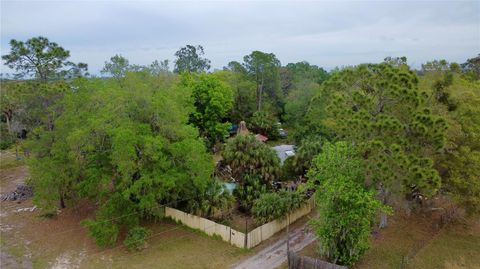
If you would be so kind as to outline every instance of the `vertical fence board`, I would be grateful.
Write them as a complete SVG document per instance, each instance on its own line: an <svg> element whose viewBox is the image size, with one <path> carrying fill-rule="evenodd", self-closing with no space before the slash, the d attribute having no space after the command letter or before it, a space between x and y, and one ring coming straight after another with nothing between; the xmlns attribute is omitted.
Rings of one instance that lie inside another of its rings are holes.
<svg viewBox="0 0 480 269"><path fill-rule="evenodd" d="M244 248L245 238L245 234L241 232L237 231L233 229L231 229L231 244L236 246L240 248Z"/></svg>

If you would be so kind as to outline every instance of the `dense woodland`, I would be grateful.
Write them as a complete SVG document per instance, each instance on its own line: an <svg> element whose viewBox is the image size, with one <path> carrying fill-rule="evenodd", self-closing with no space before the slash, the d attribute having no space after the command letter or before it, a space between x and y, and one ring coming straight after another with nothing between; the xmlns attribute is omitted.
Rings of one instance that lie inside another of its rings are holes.
<svg viewBox="0 0 480 269"><path fill-rule="evenodd" d="M82 221L100 246L108 246L121 239L130 250L141 248L148 232L139 221L162 217L162 206L167 205L210 218L221 218L216 213L225 211L237 204L241 211L252 215L260 224L282 216L299 206L314 192L320 215L310 223L320 240L319 251L326 259L339 264L353 265L368 248L372 228L388 226L388 216L400 210L414 210L433 206L434 198L441 197L453 205L458 214L478 214L480 210L480 54L459 64L436 59L424 64L420 70L411 69L405 57L387 57L382 62L339 67L329 71L307 62L282 64L273 53L254 51L239 61L232 61L221 70L212 71L203 47L188 45L177 50L172 68L168 60L154 61L148 66L135 65L119 54L107 59L99 77L88 74L87 64L69 62L70 52L43 36L25 41L11 40L10 53L1 57L15 73L14 77L4 77L1 81L1 149L15 147L29 165L35 203L48 214L54 214L57 208L73 207L82 199L96 205L95 218ZM278 122L288 131L287 141L296 145L296 155L287 159L283 166L271 147L249 134L229 135L229 128L244 120L250 132L264 135L272 141L279 139ZM222 156L222 161L230 167L238 186L231 194L223 189L222 179L215 176L214 154ZM271 182L293 180L301 183L295 191L276 190ZM120 239L121 230L129 231Z"/></svg>

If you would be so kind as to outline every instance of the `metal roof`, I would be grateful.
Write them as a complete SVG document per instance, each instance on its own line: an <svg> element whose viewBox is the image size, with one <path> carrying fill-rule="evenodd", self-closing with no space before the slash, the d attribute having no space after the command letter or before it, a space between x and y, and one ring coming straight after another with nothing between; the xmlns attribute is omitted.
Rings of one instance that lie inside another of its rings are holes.
<svg viewBox="0 0 480 269"><path fill-rule="evenodd" d="M277 155L280 159L281 164L283 164L285 160L286 159L291 156L294 156L295 154L294 145L279 145L277 146L271 147L276 151Z"/></svg>

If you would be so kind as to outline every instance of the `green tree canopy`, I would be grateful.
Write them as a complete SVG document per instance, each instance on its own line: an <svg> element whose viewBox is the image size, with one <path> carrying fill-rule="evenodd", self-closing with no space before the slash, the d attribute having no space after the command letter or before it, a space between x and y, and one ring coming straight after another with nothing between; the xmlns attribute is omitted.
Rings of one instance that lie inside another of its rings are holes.
<svg viewBox="0 0 480 269"><path fill-rule="evenodd" d="M219 77L219 73L211 74L191 74L185 73L182 77L182 84L189 89L192 94L195 110L190 116L190 122L199 129L201 136L205 138L208 146L211 147L216 143L222 141L228 133L228 129L231 125L226 119L233 105L233 94L231 89Z"/></svg>
<svg viewBox="0 0 480 269"><path fill-rule="evenodd" d="M256 110L255 83L247 77L244 72L235 71L231 71L227 69L221 73L223 81L232 89L234 97L234 101L230 115L230 118L233 124L237 124L241 121L247 121L253 114ZM238 62L241 68L243 68Z"/></svg>
<svg viewBox="0 0 480 269"><path fill-rule="evenodd" d="M164 60L159 62L158 60L154 60L150 66L149 67L150 72L155 75L165 74L166 73L170 72L169 61L170 60L166 59Z"/></svg>
<svg viewBox="0 0 480 269"><path fill-rule="evenodd" d="M54 42L49 41L47 38L39 36L31 38L24 42L13 39L10 42L10 53L2 56L2 58L7 66L17 71L16 77L23 78L33 77L42 81L61 78L79 76L84 75L87 70L87 64L83 63L76 64L67 60L70 56L70 52L66 50Z"/></svg>
<svg viewBox="0 0 480 269"><path fill-rule="evenodd" d="M306 175L307 172L310 168L312 164L313 158L322 152L323 144L325 143L325 139L321 137L317 136L308 136L301 140L300 144L295 148L295 154L292 158L292 162L293 172L295 175L300 176Z"/></svg>
<svg viewBox="0 0 480 269"><path fill-rule="evenodd" d="M326 143L321 154L314 159L312 167L309 171L309 186L316 188L316 198L319 214L318 218L311 219L310 224L319 239L318 249L321 255L326 256L331 262L351 266L369 249L369 239L375 216L379 210L388 211L387 207L382 207L381 202L375 198L376 194L373 190L367 191L363 185L365 174L365 167L357 149L353 146L345 142L338 142L334 144Z"/></svg>
<svg viewBox="0 0 480 269"><path fill-rule="evenodd" d="M480 163L478 159L480 155L480 85L478 82L456 72L451 69L440 71L436 70L427 72L420 78L420 86L429 93L429 100L435 114L442 115L448 121L449 127L447 134L447 140L445 154L436 156L438 169L443 179L444 190L448 193L461 205L470 213L472 213L480 211L480 182L479 178L480 170Z"/></svg>
<svg viewBox="0 0 480 269"><path fill-rule="evenodd" d="M55 129L46 131L38 131L33 138L33 158L29 161L35 192L35 202L43 208L55 208L58 200L64 205L83 197L99 204L95 219L84 222L101 245L108 245L115 241L121 226L129 228L137 227L140 216L158 216L159 204L182 200L190 201L197 199L196 195L206 188L213 171L213 160L208 154L194 127L188 125L188 115L192 112L188 89L180 87L176 89L157 87L162 84L159 77L153 77L147 73L127 73L123 86L112 80L95 79L78 81L75 91L67 94L63 103L64 112L55 122ZM130 216L125 218L118 218L126 214Z"/></svg>
<svg viewBox="0 0 480 269"><path fill-rule="evenodd" d="M241 180L244 175L257 176L265 183L275 179L278 175L280 165L280 161L274 150L267 145L259 141L252 135L238 135L227 141L222 152L222 156L226 164L230 166L232 170L232 174L237 180Z"/></svg>
<svg viewBox="0 0 480 269"><path fill-rule="evenodd" d="M467 76L468 77L472 78L474 80L480 80L480 54L475 57L468 59L467 60L465 63L461 64L461 67Z"/></svg>
<svg viewBox="0 0 480 269"><path fill-rule="evenodd" d="M434 156L441 153L445 146L447 125L445 119L439 115L433 114L426 102L428 95L418 89L418 77L408 69L395 67L387 63L362 65L345 69L335 73L330 79L323 84L322 92L313 99L308 117L312 125L319 125L328 130L339 138L359 145L367 165L366 185L374 184L384 192L389 191L431 196L439 190L441 182L438 172L434 168Z"/></svg>
<svg viewBox="0 0 480 269"><path fill-rule="evenodd" d="M306 129L306 115L312 98L319 93L321 84L330 76L324 69L304 61L305 62L291 63L282 68L283 72L281 77L282 83L282 90L285 97L285 103L284 114L282 118L288 126L292 127L294 131L294 136L298 139Z"/></svg>
<svg viewBox="0 0 480 269"><path fill-rule="evenodd" d="M293 88L298 87L296 84L301 81L310 81L315 83L319 85L323 83L329 76L327 71L322 68L315 65L312 65L306 61L294 63L289 63L285 66L286 72L289 75L284 77L289 78L289 83L285 82L288 87L288 85ZM289 87L284 88L284 94L288 94L289 90Z"/></svg>
<svg viewBox="0 0 480 269"><path fill-rule="evenodd" d="M281 97L279 79L279 69L281 65L280 62L273 53L266 53L259 51L253 51L251 54L244 56L244 61L243 65L247 73L256 83L256 95L257 111L262 110L262 106L264 95L274 104L277 105L281 103Z"/></svg>
<svg viewBox="0 0 480 269"><path fill-rule="evenodd" d="M274 139L278 137L278 120L273 114L266 111L258 111L253 114L248 124L249 125L249 129L256 133L258 133L266 136L270 139Z"/></svg>
<svg viewBox="0 0 480 269"><path fill-rule="evenodd" d="M318 249L321 255L327 257L331 262L349 266L355 264L369 248L369 244L372 224L377 212L381 207L381 203L375 199L375 193L371 191L366 191L362 185L351 180L343 175L338 175L335 179L326 181L319 188L316 193L316 197L319 213L319 217L311 220L310 224L319 239Z"/></svg>
<svg viewBox="0 0 480 269"><path fill-rule="evenodd" d="M118 79L119 78L124 77L127 71L129 70L130 66L128 59L127 59L121 55L115 55L110 58L110 61L106 61L104 66L102 70L101 71L102 74L106 74Z"/></svg>
<svg viewBox="0 0 480 269"><path fill-rule="evenodd" d="M179 49L175 54L176 59L175 62L174 73L181 73L185 72L190 73L196 73L204 71L208 71L210 68L210 60L202 57L204 54L204 50L202 46L198 45L198 46L187 45Z"/></svg>

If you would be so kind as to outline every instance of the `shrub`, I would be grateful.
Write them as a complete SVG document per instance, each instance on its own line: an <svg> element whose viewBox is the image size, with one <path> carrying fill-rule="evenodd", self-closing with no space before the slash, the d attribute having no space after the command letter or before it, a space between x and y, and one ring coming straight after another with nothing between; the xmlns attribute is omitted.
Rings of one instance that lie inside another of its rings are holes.
<svg viewBox="0 0 480 269"><path fill-rule="evenodd" d="M118 225L108 221L95 221L89 219L81 221L81 224L85 226L89 229L90 235L95 238L96 243L101 247L104 247L112 245L116 242L118 236L119 230Z"/></svg>
<svg viewBox="0 0 480 269"><path fill-rule="evenodd" d="M245 212L250 212L254 202L256 200L263 194L267 192L267 189L266 185L262 184L258 177L248 175L244 175L242 182L233 192L233 194L236 198L240 205L241 209Z"/></svg>
<svg viewBox="0 0 480 269"><path fill-rule="evenodd" d="M206 188L202 190L196 189L195 199L188 200L184 209L189 212L204 217L209 218L222 216L226 212L227 212L232 208L234 201L233 197L228 190L225 189L222 182L215 178L212 178L207 184Z"/></svg>
<svg viewBox="0 0 480 269"><path fill-rule="evenodd" d="M1 123L0 124L0 148L1 150L5 150L9 148L15 143L15 138L10 135L6 129L5 124Z"/></svg>
<svg viewBox="0 0 480 269"><path fill-rule="evenodd" d="M150 232L150 231L143 227L137 226L129 230L126 238L123 242L123 243L127 248L128 250L132 251L137 250L141 250L145 245L145 239L149 236Z"/></svg>
<svg viewBox="0 0 480 269"><path fill-rule="evenodd" d="M280 191L282 192L271 193L267 193L263 194L255 201L253 205L252 212L256 220L261 223L265 223L286 215L293 210L300 207L304 202L304 196L301 194L296 192Z"/></svg>

